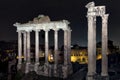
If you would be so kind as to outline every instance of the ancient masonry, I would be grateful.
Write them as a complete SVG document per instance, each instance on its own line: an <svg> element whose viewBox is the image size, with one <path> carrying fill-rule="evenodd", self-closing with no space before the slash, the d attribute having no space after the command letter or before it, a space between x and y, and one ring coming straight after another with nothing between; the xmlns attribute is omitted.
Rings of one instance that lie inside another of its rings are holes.
<svg viewBox="0 0 120 80"><path fill-rule="evenodd" d="M87 16L88 20L88 67L87 80L94 80L94 78L96 74L96 17L99 16L102 18L102 69L101 76L105 78L105 80L109 79L108 78L108 67L107 63L108 65L107 60L108 60L107 57L107 48L108 50L107 44L108 38L107 33L108 35L107 26L108 18L109 14L105 14L106 10L105 11L105 6L95 6L95 3L93 2L91 2L87 4L86 7L87 8L88 8Z"/></svg>
<svg viewBox="0 0 120 80"><path fill-rule="evenodd" d="M69 22L67 20L57 21L50 21L50 18L48 16L40 15L39 16L33 19L33 21L28 21L30 22L22 24L18 23L16 23L13 25L17 27L18 37L18 58L19 56L18 63L18 70L21 69L22 63L22 58L21 60L22 53L21 55L22 51L22 33L23 35L24 52L24 56L25 68L26 66L25 70L25 73L28 73L30 71L35 71L37 74L46 76L50 76L66 78L68 77L68 75L72 74L72 66L70 60L71 43L71 30L69 26L68 27ZM58 32L61 28L64 32L64 64L60 65L58 63ZM40 66L39 59L39 33L41 30L45 31L45 61L44 66ZM50 64L49 65L48 59L49 43L48 37L48 33L50 30L54 30L54 36L55 40L54 38L55 43L54 46L55 46L54 50L55 54L54 56L55 62L54 60L54 65ZM33 32L31 31L35 31L35 63L33 64L31 63L30 48L30 32ZM61 71L62 70L60 74L59 74L58 70L59 72L59 67L61 67ZM55 71L52 71L53 70Z"/></svg>
<svg viewBox="0 0 120 80"><path fill-rule="evenodd" d="M18 69L20 69L22 65L22 58L21 60L22 52L22 33L23 35L24 51L24 55L25 69L25 73L27 73L30 71L35 71L37 74L46 76L50 76L66 78L68 77L68 75L72 74L72 66L70 61L71 41L71 30L69 26L68 27L69 22L67 20L57 21L50 21L50 19L48 16L40 15L32 21L30 21L27 23L22 24L18 23L16 23L13 25L17 27L18 37L18 58L19 56L18 63ZM95 2L91 2L86 5L86 8L88 8L87 16L88 20L88 67L87 80L95 80L94 78L96 74L96 17L98 17L98 16L102 18L102 69L101 76L104 77L105 80L108 80L108 75L107 50L108 33L107 29L108 19L109 14L104 13L106 12L105 6L95 6ZM58 30L60 30L61 28L64 32L64 64L60 65L58 63ZM44 66L40 66L39 59L39 32L42 30L46 31L45 32L45 61ZM54 30L54 44L55 48L54 49L55 54L54 57L55 61L54 65L49 64L48 59L49 42L48 37L48 33L51 29ZM31 63L30 48L30 33L31 31L35 31L35 63L33 64ZM60 68L62 72L57 71L59 70ZM42 70L43 67L43 72ZM60 67L61 65L61 69Z"/></svg>

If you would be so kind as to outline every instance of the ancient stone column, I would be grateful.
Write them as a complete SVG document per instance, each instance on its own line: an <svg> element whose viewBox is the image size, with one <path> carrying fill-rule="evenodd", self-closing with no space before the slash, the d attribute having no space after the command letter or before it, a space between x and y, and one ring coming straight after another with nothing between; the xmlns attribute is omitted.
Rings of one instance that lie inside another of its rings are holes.
<svg viewBox="0 0 120 80"><path fill-rule="evenodd" d="M96 59L94 57L94 25L93 27L94 20L94 16L87 16L88 18L88 68L87 79L89 80L93 80L93 76L95 73L94 68L95 70L95 65L94 67L95 63L94 63Z"/></svg>
<svg viewBox="0 0 120 80"><path fill-rule="evenodd" d="M68 63L68 56L67 58L68 54L67 56L68 50L67 52L68 48L68 41L67 43L68 39L68 31L66 30L64 30L64 65L67 65Z"/></svg>
<svg viewBox="0 0 120 80"><path fill-rule="evenodd" d="M48 38L48 34L49 30L45 30L45 60L44 69L44 73L46 76L50 75L48 69L49 71L49 66L48 57L49 45Z"/></svg>
<svg viewBox="0 0 120 80"><path fill-rule="evenodd" d="M39 30L36 30L35 33L35 69L33 69L37 72L38 71L39 61Z"/></svg>
<svg viewBox="0 0 120 80"><path fill-rule="evenodd" d="M108 51L107 53L108 47L108 35L107 31L108 33L107 28L108 16L110 15L106 14L102 16L102 71L101 75L104 76L108 76L108 60L107 55Z"/></svg>
<svg viewBox="0 0 120 80"><path fill-rule="evenodd" d="M21 55L22 57L22 35L21 31L18 31L18 67L17 65L18 71L21 67L22 61Z"/></svg>
<svg viewBox="0 0 120 80"><path fill-rule="evenodd" d="M24 60L26 63L26 43L27 45L26 36L26 32L22 33L24 34Z"/></svg>
<svg viewBox="0 0 120 80"><path fill-rule="evenodd" d="M55 30L54 37L55 44L54 42L55 47L54 50L55 54L54 59L55 57L55 63L57 66L58 62L58 30Z"/></svg>
<svg viewBox="0 0 120 80"><path fill-rule="evenodd" d="M68 42L67 40L68 44L68 64L71 64L71 29L69 29L68 32Z"/></svg>
<svg viewBox="0 0 120 80"><path fill-rule="evenodd" d="M30 54L30 32L28 30L27 35L27 60L26 65L26 69L25 73L28 73L29 71L30 59L31 61Z"/></svg>
<svg viewBox="0 0 120 80"><path fill-rule="evenodd" d="M56 28L54 31L54 53L55 51L54 56L54 75L57 76L58 72L57 73L58 69L57 71L58 59L58 30Z"/></svg>
<svg viewBox="0 0 120 80"><path fill-rule="evenodd" d="M94 67L94 71L96 75L96 16L94 16L93 19L93 50L94 62L93 61Z"/></svg>
<svg viewBox="0 0 120 80"><path fill-rule="evenodd" d="M48 38L48 34L49 30L46 30L45 33L45 63L48 64L48 55L49 45Z"/></svg>

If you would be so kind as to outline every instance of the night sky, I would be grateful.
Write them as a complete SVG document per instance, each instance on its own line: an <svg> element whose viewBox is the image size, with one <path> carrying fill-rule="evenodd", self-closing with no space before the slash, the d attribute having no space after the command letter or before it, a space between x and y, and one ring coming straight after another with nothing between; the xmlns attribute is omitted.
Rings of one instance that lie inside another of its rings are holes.
<svg viewBox="0 0 120 80"><path fill-rule="evenodd" d="M23 23L33 19L33 18L38 16L40 14L48 15L51 19L53 21L66 19L66 20L70 21L70 26L72 30L72 44L78 44L82 46L86 46L87 44L87 17L86 19L87 10L85 7L85 6L87 3L93 1L91 0L0 0L0 40L10 41L11 40L17 40L17 36L16 27L13 26L14 23L17 22ZM120 36L119 38L120 30L120 0L94 0L95 4L99 6L101 5L105 5L106 7L107 12L105 13L109 13L109 22L108 26L109 32L109 39L114 41L115 44L120 45ZM101 39L101 19L99 18L97 18L97 41L100 41Z"/></svg>

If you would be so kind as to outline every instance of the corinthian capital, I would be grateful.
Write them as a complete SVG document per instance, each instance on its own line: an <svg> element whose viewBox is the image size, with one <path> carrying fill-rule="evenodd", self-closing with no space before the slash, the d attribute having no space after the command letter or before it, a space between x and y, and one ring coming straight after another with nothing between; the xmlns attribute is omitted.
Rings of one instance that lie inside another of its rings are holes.
<svg viewBox="0 0 120 80"><path fill-rule="evenodd" d="M102 15L102 20L106 22L108 19L109 14L104 14L106 15Z"/></svg>

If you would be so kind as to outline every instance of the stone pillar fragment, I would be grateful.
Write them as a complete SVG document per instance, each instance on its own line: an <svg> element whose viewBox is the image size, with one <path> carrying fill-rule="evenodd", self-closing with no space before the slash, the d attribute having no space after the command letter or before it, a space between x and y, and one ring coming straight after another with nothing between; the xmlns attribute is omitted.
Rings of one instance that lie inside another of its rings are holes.
<svg viewBox="0 0 120 80"><path fill-rule="evenodd" d="M21 67L22 61L21 55L22 57L22 35L21 31L18 31L18 66L17 64L18 71Z"/></svg>
<svg viewBox="0 0 120 80"><path fill-rule="evenodd" d="M108 60L107 55L108 51L107 53L108 47L108 35L107 31L108 33L107 28L108 16L110 15L107 14L105 15L103 15L102 18L102 71L101 75L104 76L108 76Z"/></svg>

